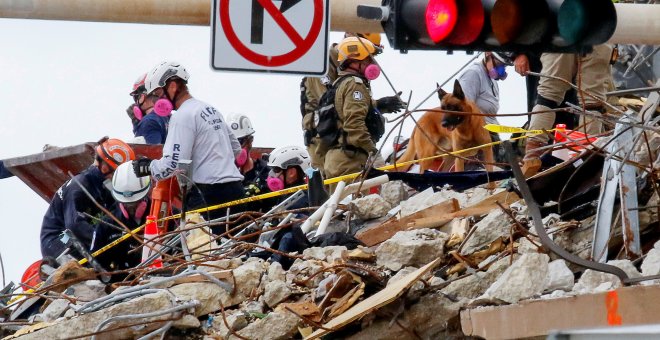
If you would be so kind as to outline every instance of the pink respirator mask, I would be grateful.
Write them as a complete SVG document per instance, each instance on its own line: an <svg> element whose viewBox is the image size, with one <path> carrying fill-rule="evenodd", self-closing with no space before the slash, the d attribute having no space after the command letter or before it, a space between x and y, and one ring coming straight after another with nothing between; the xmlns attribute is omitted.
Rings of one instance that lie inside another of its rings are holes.
<svg viewBox="0 0 660 340"><path fill-rule="evenodd" d="M239 168L246 164L248 160L248 153L246 148L242 148L239 154L240 155L237 155L235 159L235 163Z"/></svg>
<svg viewBox="0 0 660 340"><path fill-rule="evenodd" d="M266 181L269 189L274 192L275 191L279 191L284 189L284 181L278 177L271 177L269 176Z"/></svg>
<svg viewBox="0 0 660 340"><path fill-rule="evenodd" d="M135 212L135 216L134 216L136 220L141 220L144 215L146 211L147 206L147 202L143 200L143 201L139 202L137 205ZM120 203L119 206L123 216L127 219L129 219L130 215L127 209L126 208L124 203Z"/></svg>
<svg viewBox="0 0 660 340"><path fill-rule="evenodd" d="M371 81L376 79L380 76L381 72L381 71L380 67L376 64L370 64L365 68L364 73L365 78Z"/></svg>

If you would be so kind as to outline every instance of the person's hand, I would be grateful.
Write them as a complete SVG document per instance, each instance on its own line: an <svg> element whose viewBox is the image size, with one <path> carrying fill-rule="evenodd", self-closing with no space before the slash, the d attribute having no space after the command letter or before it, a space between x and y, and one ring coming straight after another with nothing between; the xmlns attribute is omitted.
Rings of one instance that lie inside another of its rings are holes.
<svg viewBox="0 0 660 340"><path fill-rule="evenodd" d="M514 63L515 71L521 75L522 76L526 76L527 74L530 70L529 64L529 60L527 56L523 54L520 54L515 58Z"/></svg>
<svg viewBox="0 0 660 340"><path fill-rule="evenodd" d="M133 169L137 177L151 176L150 165L152 161L153 160L146 158L142 158L137 160L132 161L132 162Z"/></svg>
<svg viewBox="0 0 660 340"><path fill-rule="evenodd" d="M406 103L400 99L401 91L395 96L390 96L381 98L376 101L376 108L382 113L387 113L398 112L406 107Z"/></svg>

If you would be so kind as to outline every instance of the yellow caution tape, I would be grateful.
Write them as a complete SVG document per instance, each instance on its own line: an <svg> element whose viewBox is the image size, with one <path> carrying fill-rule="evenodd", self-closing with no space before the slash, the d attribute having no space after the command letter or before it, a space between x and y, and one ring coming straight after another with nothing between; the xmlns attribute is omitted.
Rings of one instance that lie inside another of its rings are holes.
<svg viewBox="0 0 660 340"><path fill-rule="evenodd" d="M556 129L544 130L527 130L522 128L516 127L507 126L492 124L488 124L483 127L488 131L496 133L521 133L538 134L542 134L548 131L553 131Z"/></svg>

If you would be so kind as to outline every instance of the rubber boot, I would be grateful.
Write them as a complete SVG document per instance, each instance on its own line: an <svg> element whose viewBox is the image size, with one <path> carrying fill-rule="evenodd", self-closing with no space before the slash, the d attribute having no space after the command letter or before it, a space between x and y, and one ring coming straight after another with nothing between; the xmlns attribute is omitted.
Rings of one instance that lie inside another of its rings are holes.
<svg viewBox="0 0 660 340"><path fill-rule="evenodd" d="M526 178L530 177L536 174L540 170L541 166L541 161L540 157L543 155L543 150L539 150L539 148L544 147L545 143L532 138L528 138L525 148L525 155L523 159L522 172Z"/></svg>

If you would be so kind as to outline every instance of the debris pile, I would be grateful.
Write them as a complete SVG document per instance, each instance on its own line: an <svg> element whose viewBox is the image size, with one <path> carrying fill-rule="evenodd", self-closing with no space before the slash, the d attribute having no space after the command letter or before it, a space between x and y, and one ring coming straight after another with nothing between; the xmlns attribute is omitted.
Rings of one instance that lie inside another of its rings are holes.
<svg viewBox="0 0 660 340"><path fill-rule="evenodd" d="M262 243L234 237L214 239L201 228L189 234L190 260L165 254L163 268L135 268L123 281L106 284L92 271L72 262L57 269L51 280L34 294L13 305L12 316L27 315L27 320L1 315L4 335L14 334L9 338L34 339L92 337L123 339L166 334L170 338L227 339L268 339L317 338L329 333L338 338L357 339L428 339L464 336L459 315L462 310L489 305L515 304L529 299L546 299L608 291L622 286L621 280L615 275L572 265L543 246L528 214L530 209L515 190L476 188L458 192L445 188L416 192L400 182L390 182L382 187L380 193L340 202L334 221L327 228L327 238L321 243L314 239L300 251L279 254L282 261L249 256L259 251L279 252ZM595 220L592 216L576 221L547 211L542 221L546 231L555 242L571 253L588 259ZM607 263L622 269L631 278L660 273L660 245L659 241L641 261L612 260ZM192 215L186 227L204 225L199 216ZM643 220L640 230L658 222L655 215ZM623 248L620 244L612 244L609 251ZM264 225L264 230L275 229L272 225ZM657 204L657 195L648 204ZM300 226L302 218L291 223ZM30 301L39 303L24 308Z"/></svg>

